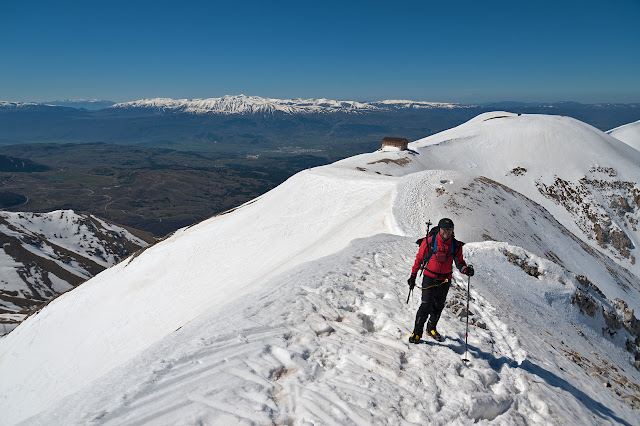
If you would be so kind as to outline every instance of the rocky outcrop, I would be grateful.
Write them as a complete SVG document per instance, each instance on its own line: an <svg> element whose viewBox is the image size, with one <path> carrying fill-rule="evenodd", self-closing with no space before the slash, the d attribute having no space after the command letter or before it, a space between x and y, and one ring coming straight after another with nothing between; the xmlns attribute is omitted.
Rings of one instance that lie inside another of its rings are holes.
<svg viewBox="0 0 640 426"><path fill-rule="evenodd" d="M624 300L617 298L610 302L596 285L584 275L576 275L575 277L580 286L576 291L571 298L571 303L575 305L579 308L581 313L594 317L601 311L605 326L602 330L603 334L613 336L615 335L622 329L626 330L630 336L627 340L625 345L627 350L634 354L635 366L640 371L640 321L635 317L634 310L629 308L627 303Z"/></svg>
<svg viewBox="0 0 640 426"><path fill-rule="evenodd" d="M536 182L537 189L542 195L553 200L569 212L575 220L576 224L587 238L595 240L601 248L606 249L620 258L629 259L631 263L635 265L635 259L632 255L633 244L626 232L637 231L638 219L638 213L637 209L640 204L640 189L637 182L617 180L617 173L613 168L593 167L588 175L576 182L565 180L558 177L551 183Z"/></svg>
<svg viewBox="0 0 640 426"><path fill-rule="evenodd" d="M577 305L582 313L594 317L598 311L599 306L593 297L592 297L587 293L580 290L577 290L571 298L570 300L572 304Z"/></svg>
<svg viewBox="0 0 640 426"><path fill-rule="evenodd" d="M525 271L529 275L538 278L542 273L539 269L538 264L534 262L528 257L524 259L513 253L508 251L504 254L508 257L509 262L519 267Z"/></svg>

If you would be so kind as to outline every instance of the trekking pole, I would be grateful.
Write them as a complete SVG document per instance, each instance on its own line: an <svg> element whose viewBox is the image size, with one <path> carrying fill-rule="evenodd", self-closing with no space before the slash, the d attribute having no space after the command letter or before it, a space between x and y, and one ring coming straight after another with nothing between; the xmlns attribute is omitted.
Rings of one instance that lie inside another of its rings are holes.
<svg viewBox="0 0 640 426"><path fill-rule="evenodd" d="M467 357L467 346L468 348L467 342L468 338L469 322L469 311L470 289L470 276L468 276L467 300L466 311L466 322L465 343L465 356L462 360L466 363L470 362L470 361Z"/></svg>
<svg viewBox="0 0 640 426"><path fill-rule="evenodd" d="M407 299L406 303L408 304L409 303L409 299L413 291L413 288L410 288L410 289Z"/></svg>

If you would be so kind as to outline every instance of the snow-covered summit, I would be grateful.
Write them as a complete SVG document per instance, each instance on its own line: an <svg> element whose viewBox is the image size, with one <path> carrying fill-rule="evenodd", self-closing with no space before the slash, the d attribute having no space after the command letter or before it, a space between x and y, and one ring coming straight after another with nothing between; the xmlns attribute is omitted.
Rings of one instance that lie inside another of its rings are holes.
<svg viewBox="0 0 640 426"><path fill-rule="evenodd" d="M242 206L180 231L59 297L0 341L0 412L7 423L92 423L194 423L439 424L495 421L500 424L633 424L637 418L640 376L635 360L639 331L633 309L640 310L640 279L625 267L630 261L592 243L571 220L583 219L549 194L556 175L572 185L582 173L605 189L579 195L604 207L608 194L617 194L619 182L635 182L624 191L636 189L640 159L624 144L575 120L498 113L479 117L462 126L410 145L413 151L369 153L299 173L271 191ZM406 342L419 299L406 303L406 283L416 251L415 239L425 233L424 221L453 218L458 239L466 241L465 256L478 271L472 280L472 328L469 339L470 367L463 364L465 326L458 317L463 310L467 280L457 273L442 327L447 343L410 346ZM536 146L547 146L544 164L523 164ZM619 222L626 235L631 235L638 208L634 206ZM560 142L578 149L563 161L551 157L568 151ZM594 164L583 146L605 155ZM552 164L565 165L566 171L552 169Z"/></svg>
<svg viewBox="0 0 640 426"><path fill-rule="evenodd" d="M138 108L155 110L199 114L272 114L276 113L293 114L325 113L340 112L366 112L385 111L396 109L455 108L466 107L458 104L411 101L402 100L398 101L359 102L355 101L341 101L326 99L280 99L241 95L233 96L228 95L220 98L196 99L179 99L163 98L147 99L115 104L110 108L117 109L134 109Z"/></svg>
<svg viewBox="0 0 640 426"><path fill-rule="evenodd" d="M504 112L492 112L480 115L457 127L414 142L408 145L413 151L390 154L383 160L379 159L380 153L365 154L340 161L335 166L361 170L369 174L385 174L401 176L429 169L457 170L490 178L523 194L545 207L568 229L596 249L604 249L637 275L640 271L639 253L640 235L637 225L640 217L640 152L615 138L591 126L569 117L542 115L521 115Z"/></svg>
<svg viewBox="0 0 640 426"><path fill-rule="evenodd" d="M608 131L606 133L624 142L635 149L640 151L640 119L638 121L621 126Z"/></svg>

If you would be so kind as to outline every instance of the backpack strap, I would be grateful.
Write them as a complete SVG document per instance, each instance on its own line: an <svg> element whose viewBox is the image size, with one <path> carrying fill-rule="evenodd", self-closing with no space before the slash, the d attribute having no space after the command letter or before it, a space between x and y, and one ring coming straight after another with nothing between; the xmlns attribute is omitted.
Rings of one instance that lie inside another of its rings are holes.
<svg viewBox="0 0 640 426"><path fill-rule="evenodd" d="M431 246L429 243L427 238L427 245L428 249L427 253L423 259L421 263L421 265L420 270L424 270L429 261L431 257L437 250L437 236L436 234L432 234L432 240L433 242Z"/></svg>

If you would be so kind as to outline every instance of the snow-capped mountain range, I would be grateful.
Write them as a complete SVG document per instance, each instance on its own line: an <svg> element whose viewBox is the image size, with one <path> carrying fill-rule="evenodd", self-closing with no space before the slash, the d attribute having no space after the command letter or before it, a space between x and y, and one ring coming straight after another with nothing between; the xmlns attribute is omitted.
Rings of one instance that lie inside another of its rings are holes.
<svg viewBox="0 0 640 426"><path fill-rule="evenodd" d="M0 335L10 331L32 310L54 297L68 290L118 262L151 242L148 237L136 236L126 229L108 222L92 215L77 213L70 210L62 210L49 213L28 213L0 212L0 237L2 244L0 251Z"/></svg>
<svg viewBox="0 0 640 426"><path fill-rule="evenodd" d="M0 108L7 109L18 109L22 108L23 109L36 107L41 105L41 104L34 102L16 102L0 101Z"/></svg>
<svg viewBox="0 0 640 426"><path fill-rule="evenodd" d="M410 151L376 151L298 173L273 190L241 206L180 231L53 300L0 341L0 413L6 424L351 424L636 424L640 407L640 323L634 314L640 307L637 224L640 207L640 152L615 138L569 117L494 112L483 114L458 127L409 144ZM470 282L456 271L447 309L438 325L445 342L406 343L420 299L417 294L407 303L407 279L427 220L452 217L457 238L466 242L463 255L477 270ZM465 353L465 306L468 284L471 289L471 324Z"/></svg>
<svg viewBox="0 0 640 426"><path fill-rule="evenodd" d="M91 109L107 108L111 110L144 110L193 114L218 114L222 115L243 114L269 115L278 113L287 114L333 113L338 112L353 113L376 112L413 109L417 110L442 108L446 109L467 108L471 106L461 104L404 100L388 100L368 102L342 101L327 99L285 99L265 98L257 96L233 95L228 95L218 98L186 99L156 98L117 103L95 100L90 101L76 100L55 101L46 103L0 101L0 109L31 109L44 106L60 106Z"/></svg>
<svg viewBox="0 0 640 426"><path fill-rule="evenodd" d="M157 111L176 112L196 114L272 114L277 113L296 114L347 112L351 113L385 111L403 109L466 108L465 105L447 103L423 102L404 100L389 100L373 102L339 101L327 99L279 99L240 95L234 96L229 95L219 98L197 99L183 99L177 100L166 98L147 99L115 104L109 108L114 109L147 109Z"/></svg>

